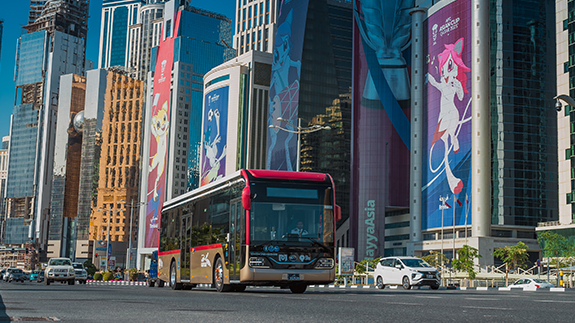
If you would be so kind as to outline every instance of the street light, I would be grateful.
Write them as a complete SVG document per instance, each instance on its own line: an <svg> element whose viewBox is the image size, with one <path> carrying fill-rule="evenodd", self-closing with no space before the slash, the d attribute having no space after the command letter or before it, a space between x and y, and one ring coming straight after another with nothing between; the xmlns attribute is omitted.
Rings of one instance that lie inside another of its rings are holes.
<svg viewBox="0 0 575 323"><path fill-rule="evenodd" d="M301 134L305 134L314 132L322 130L331 130L331 127L327 126L314 125L311 127L301 127L301 118L298 118L298 125L296 126L292 124L289 120L279 117L278 116L277 121L281 122L285 122L285 123L293 128L297 129L298 131L289 129L274 125L269 125L269 128L282 130L290 133L294 133L298 135L297 138L297 158L296 171L300 172L300 162L301 140Z"/></svg>
<svg viewBox="0 0 575 323"><path fill-rule="evenodd" d="M130 226L129 245L129 264L128 269L132 268L132 242L133 222L133 216L134 204L134 200L132 197L130 205L131 210L130 215ZM141 202L137 202L136 205L137 206L145 205L145 203ZM126 203L126 201L122 199L119 201Z"/></svg>

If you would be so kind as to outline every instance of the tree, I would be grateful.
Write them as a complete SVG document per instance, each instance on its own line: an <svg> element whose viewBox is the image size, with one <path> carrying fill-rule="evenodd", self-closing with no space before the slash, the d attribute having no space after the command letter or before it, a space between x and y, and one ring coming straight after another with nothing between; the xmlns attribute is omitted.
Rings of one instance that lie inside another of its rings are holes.
<svg viewBox="0 0 575 323"><path fill-rule="evenodd" d="M557 281L559 281L559 269L561 266L561 258L559 257L565 256L570 257L574 250L574 245L565 237L561 235L551 231L544 231L538 234L539 243L543 246L543 257L552 257L554 258L557 270L556 274L557 276Z"/></svg>
<svg viewBox="0 0 575 323"><path fill-rule="evenodd" d="M482 257L479 253L477 249L472 247L468 245L463 245L463 247L457 251L458 259L453 259L453 267L459 271L463 271L468 273L468 278L472 280L476 277L477 273L475 270L474 263L475 259Z"/></svg>
<svg viewBox="0 0 575 323"><path fill-rule="evenodd" d="M430 253L422 258L425 261L435 268L439 268L442 264L447 264L449 263L449 259L443 254L439 252L435 251L430 251Z"/></svg>
<svg viewBox="0 0 575 323"><path fill-rule="evenodd" d="M528 252L527 254L528 247L524 243L520 241L514 246L507 246L503 248L496 249L492 255L500 259L504 262L505 266L505 285L508 286L508 276L510 269L518 267L522 267L524 263L528 260Z"/></svg>
<svg viewBox="0 0 575 323"><path fill-rule="evenodd" d="M379 262L381 258L377 258L373 259L365 259L360 262L356 264L355 271L359 274L365 274L368 267L371 271L373 271Z"/></svg>
<svg viewBox="0 0 575 323"><path fill-rule="evenodd" d="M90 260L86 260L83 264L85 269L86 269L88 275L89 275L93 277L96 272L97 272L97 268L95 266Z"/></svg>

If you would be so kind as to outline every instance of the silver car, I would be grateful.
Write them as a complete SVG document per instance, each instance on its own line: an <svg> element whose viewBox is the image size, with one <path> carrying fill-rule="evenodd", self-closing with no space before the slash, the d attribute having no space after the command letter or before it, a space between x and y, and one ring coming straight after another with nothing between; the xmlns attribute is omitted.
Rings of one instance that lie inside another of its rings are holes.
<svg viewBox="0 0 575 323"><path fill-rule="evenodd" d="M536 289L545 288L552 288L556 287L552 284L546 281L540 279L528 278L521 278L523 279L518 279L517 281L510 285L508 286L511 288Z"/></svg>
<svg viewBox="0 0 575 323"><path fill-rule="evenodd" d="M83 264L81 263L74 262L72 265L74 268L75 274L75 278L78 283L82 284L86 284L87 278L87 272L84 268Z"/></svg>

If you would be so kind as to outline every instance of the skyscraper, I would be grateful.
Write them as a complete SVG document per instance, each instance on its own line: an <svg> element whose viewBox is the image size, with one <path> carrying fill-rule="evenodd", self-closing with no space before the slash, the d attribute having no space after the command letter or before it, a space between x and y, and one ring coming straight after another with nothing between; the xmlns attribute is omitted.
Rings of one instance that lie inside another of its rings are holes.
<svg viewBox="0 0 575 323"><path fill-rule="evenodd" d="M102 10L100 32L99 51L98 68L106 68L112 66L128 66L128 53L130 52L132 45L129 41L129 26L136 24L138 20L139 11L144 2L143 0L104 0L102 6Z"/></svg>
<svg viewBox="0 0 575 323"><path fill-rule="evenodd" d="M273 50L276 28L276 22L279 11L280 1L276 0L236 0L236 19L235 31L233 41L233 46L237 51L237 55L241 55L249 51L254 50L262 51L271 53Z"/></svg>
<svg viewBox="0 0 575 323"><path fill-rule="evenodd" d="M140 189L140 202L147 205L140 208L138 247L138 265L143 264L141 256L152 253L153 248L157 246L158 221L164 201L172 198L199 186L199 160L198 153L201 136L201 116L203 97L203 76L212 68L234 56L234 49L225 45L231 41L231 19L218 14L188 6L178 7L175 0L165 3L163 26L163 34L159 45L153 52L153 78L148 78L148 86L144 127L143 157L145 161L142 166L142 174L148 174L142 178Z"/></svg>
<svg viewBox="0 0 575 323"><path fill-rule="evenodd" d="M39 248L45 255L47 240L53 166L54 146L60 76L71 73L83 75L85 67L85 42L87 30L88 0L68 0L66 1L46 1L39 16L24 27L29 32L18 39L15 73L16 85L16 102L12 117L10 154L6 194L8 206L8 216L23 219L26 226L33 224L29 237L40 244Z"/></svg>

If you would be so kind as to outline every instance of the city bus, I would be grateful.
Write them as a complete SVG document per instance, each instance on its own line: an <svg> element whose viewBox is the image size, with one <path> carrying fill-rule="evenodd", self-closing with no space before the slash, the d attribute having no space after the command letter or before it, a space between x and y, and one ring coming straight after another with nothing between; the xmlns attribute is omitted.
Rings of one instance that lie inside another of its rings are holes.
<svg viewBox="0 0 575 323"><path fill-rule="evenodd" d="M247 286L274 286L289 289L294 293L303 293L310 284L327 284L335 281L335 223L340 217L340 209L335 203L334 182L329 174L264 170L243 170L165 202L160 221L160 236L158 255L158 277L162 286L165 281L173 289L191 289L199 284L210 284L219 292L234 291L243 292Z"/></svg>

